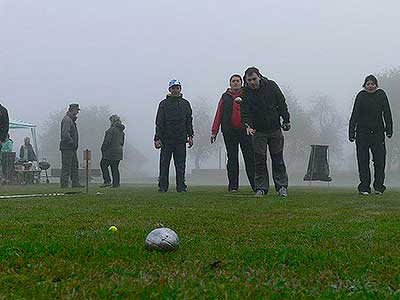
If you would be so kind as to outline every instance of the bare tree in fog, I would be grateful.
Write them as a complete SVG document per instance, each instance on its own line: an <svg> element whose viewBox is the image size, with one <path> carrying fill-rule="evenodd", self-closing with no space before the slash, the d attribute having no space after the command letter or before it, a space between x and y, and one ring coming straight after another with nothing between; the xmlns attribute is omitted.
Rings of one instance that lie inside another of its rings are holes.
<svg viewBox="0 0 400 300"><path fill-rule="evenodd" d="M346 139L347 133L345 118L342 116L334 105L335 101L326 95L317 95L310 100L313 104L309 112L310 120L312 121L312 125L314 129L315 135L313 138L313 144L322 144L329 145L331 155L335 158L332 162L339 161L343 153L343 144Z"/></svg>
<svg viewBox="0 0 400 300"><path fill-rule="evenodd" d="M201 98L197 101L192 103L193 116L194 134L194 144L193 148L189 152L189 156L194 162L196 170L200 168L200 164L210 158L210 156L214 154L218 151L218 147L214 147L210 145L210 131L212 123L213 117L213 110L205 99Z"/></svg>
<svg viewBox="0 0 400 300"><path fill-rule="evenodd" d="M285 88L284 92L291 116L292 129L290 131L285 133L285 159L288 169L292 171L295 170L299 170L304 171L307 165L307 161L310 149L310 143L311 145L316 134L316 130L314 129L312 120L310 117L310 113L305 110L295 96L290 88Z"/></svg>

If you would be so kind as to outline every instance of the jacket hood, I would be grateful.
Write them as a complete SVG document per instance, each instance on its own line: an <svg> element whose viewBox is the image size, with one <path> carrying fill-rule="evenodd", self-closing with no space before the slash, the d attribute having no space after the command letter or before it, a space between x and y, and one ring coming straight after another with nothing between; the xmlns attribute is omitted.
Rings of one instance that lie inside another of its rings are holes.
<svg viewBox="0 0 400 300"><path fill-rule="evenodd" d="M239 96L241 96L242 92L242 90L241 88L239 92L235 92L230 88L228 88L225 93L231 95L233 99L234 99Z"/></svg>
<svg viewBox="0 0 400 300"><path fill-rule="evenodd" d="M169 92L166 96L166 99L170 98L173 99L183 98L183 94L181 92L179 96L174 96L170 93Z"/></svg>
<svg viewBox="0 0 400 300"><path fill-rule="evenodd" d="M381 91L383 89L379 88L378 88L373 92L372 93L368 92L369 91L365 88L364 88L360 91L363 92L364 92L368 94L374 94Z"/></svg>

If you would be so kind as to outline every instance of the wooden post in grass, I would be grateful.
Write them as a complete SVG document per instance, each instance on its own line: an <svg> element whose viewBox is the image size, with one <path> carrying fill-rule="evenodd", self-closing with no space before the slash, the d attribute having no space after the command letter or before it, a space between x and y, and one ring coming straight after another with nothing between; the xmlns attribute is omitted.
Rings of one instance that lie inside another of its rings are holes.
<svg viewBox="0 0 400 300"><path fill-rule="evenodd" d="M87 149L85 150L84 151L84 159L86 163L85 165L86 169L86 174L85 172L86 178L86 192L88 195L89 181L89 161L91 161L91 151Z"/></svg>

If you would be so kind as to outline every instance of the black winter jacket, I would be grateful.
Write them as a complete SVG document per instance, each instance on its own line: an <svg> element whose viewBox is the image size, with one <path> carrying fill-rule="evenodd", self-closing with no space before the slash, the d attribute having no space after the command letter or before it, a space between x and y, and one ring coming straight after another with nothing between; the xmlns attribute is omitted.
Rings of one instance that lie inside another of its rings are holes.
<svg viewBox="0 0 400 300"><path fill-rule="evenodd" d="M246 124L260 132L269 133L281 128L281 117L285 123L290 123L290 116L285 98L278 85L274 81L262 78L258 89L252 89L247 86L243 88L241 108L241 115L242 123Z"/></svg>
<svg viewBox="0 0 400 300"><path fill-rule="evenodd" d="M385 92L381 89L379 89L374 93L369 93L364 90L360 91L356 97L349 124L349 138L352 139L356 138L356 135L366 133L370 134L373 133L383 134L385 132L389 135L393 135L393 125L392 116L388 99Z"/></svg>
<svg viewBox="0 0 400 300"><path fill-rule="evenodd" d="M160 140L164 144L181 144L187 142L187 138L193 136L192 111L189 101L185 99L181 96L177 97L167 95L166 99L162 100L159 105L156 117L156 127L154 140Z"/></svg>
<svg viewBox="0 0 400 300"><path fill-rule="evenodd" d="M101 147L102 154L102 158L109 160L123 160L123 148L125 139L125 135L124 131L125 127L121 122L117 122L110 126L110 127L105 133L104 141Z"/></svg>

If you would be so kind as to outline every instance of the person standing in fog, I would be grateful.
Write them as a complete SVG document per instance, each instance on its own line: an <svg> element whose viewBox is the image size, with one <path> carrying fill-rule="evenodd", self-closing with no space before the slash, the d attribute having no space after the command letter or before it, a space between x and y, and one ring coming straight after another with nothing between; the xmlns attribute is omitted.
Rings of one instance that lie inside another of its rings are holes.
<svg viewBox="0 0 400 300"><path fill-rule="evenodd" d="M61 175L60 180L61 188L68 188L69 178L71 178L72 184L72 188L78 188L83 187L79 182L79 177L78 170L79 166L77 154L78 145L79 139L77 126L76 124L77 116L80 111L79 104L74 103L69 105L69 109L63 119L61 123L61 135L60 148L62 159L62 164Z"/></svg>
<svg viewBox="0 0 400 300"><path fill-rule="evenodd" d="M24 143L20 148L20 155L19 157L21 161L37 161L37 157L32 146L30 142L30 138L29 137L25 137L24 139Z"/></svg>
<svg viewBox="0 0 400 300"><path fill-rule="evenodd" d="M124 134L125 127L122 123L118 115L112 115L109 120L110 120L110 128L105 132L105 136L101 148L102 154L102 158L100 164L103 176L104 183L101 187L109 187L118 188L120 185L120 177L119 166L120 162L123 158L123 149L125 138L125 132ZM109 171L109 167L111 168L112 182L110 176Z"/></svg>
<svg viewBox="0 0 400 300"><path fill-rule="evenodd" d="M356 148L360 183L358 187L359 194L367 195L371 194L370 150L374 164L374 181L373 186L376 194L383 194L386 188L384 184L386 157L385 134L387 138L391 138L393 134L393 124L391 111L388 98L384 90L379 89L377 77L370 75L365 78L363 86L363 90L358 93L355 100L349 124L349 140L356 143Z"/></svg>
<svg viewBox="0 0 400 300"><path fill-rule="evenodd" d="M172 155L174 159L176 174L176 188L177 192L187 192L187 187L185 181L186 155L186 143L188 143L190 149L193 145L193 138L192 109L188 100L184 99L181 91L182 89L180 81L174 79L169 82L169 93L164 100L160 102L156 116L156 126L154 140L154 145L156 149L161 149L160 155L159 176L159 192L167 192L169 187L169 169Z"/></svg>
<svg viewBox="0 0 400 300"><path fill-rule="evenodd" d="M242 88L242 76L235 74L229 80L230 86L225 93L223 93L219 102L212 127L211 144L215 143L220 125L223 136L228 158L227 164L228 186L228 191L233 192L237 192L239 187L239 144L243 155L247 177L252 188L254 191L254 153L252 143L251 136L247 135L241 121L240 112L240 107Z"/></svg>
<svg viewBox="0 0 400 300"><path fill-rule="evenodd" d="M267 152L269 147L272 164L272 172L275 189L279 196L287 197L288 193L288 177L283 157L284 141L284 137L281 129L287 131L291 129L290 120L290 116L285 98L279 87L275 82L264 77L256 67L250 67L245 72L245 77L246 84L242 91L241 114L242 122L246 128L247 134L252 135L255 159L255 182L256 196L261 197L269 192L269 177L267 167Z"/></svg>

